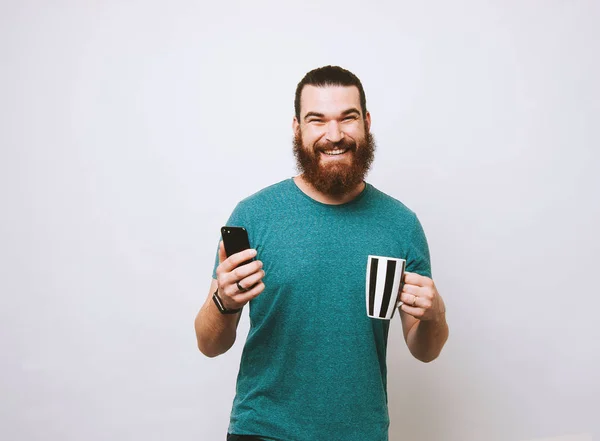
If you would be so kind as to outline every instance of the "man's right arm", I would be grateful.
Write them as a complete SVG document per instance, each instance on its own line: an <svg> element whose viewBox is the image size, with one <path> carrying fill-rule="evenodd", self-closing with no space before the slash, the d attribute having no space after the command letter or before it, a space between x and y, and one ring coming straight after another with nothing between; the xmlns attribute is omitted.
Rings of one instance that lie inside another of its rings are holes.
<svg viewBox="0 0 600 441"><path fill-rule="evenodd" d="M235 341L237 328L241 315L241 311L234 314L223 314L219 311L212 298L213 294L217 290L222 303L227 309L236 309L241 308L252 299L259 295L264 290L262 264L259 260L240 266L240 264L255 257L256 251L251 249L240 252L227 258L221 241L219 252L219 265L217 269L217 279L212 280L208 295L202 307L195 318L195 329L199 351L209 357L215 357L229 350ZM240 292L238 286L251 288Z"/></svg>
<svg viewBox="0 0 600 441"><path fill-rule="evenodd" d="M230 349L235 341L237 325L241 316L241 312L234 314L224 314L220 313L212 298L213 294L218 287L218 282L213 278L207 298L195 319L195 329L197 340L199 350L205 355L209 357L214 357L223 353Z"/></svg>

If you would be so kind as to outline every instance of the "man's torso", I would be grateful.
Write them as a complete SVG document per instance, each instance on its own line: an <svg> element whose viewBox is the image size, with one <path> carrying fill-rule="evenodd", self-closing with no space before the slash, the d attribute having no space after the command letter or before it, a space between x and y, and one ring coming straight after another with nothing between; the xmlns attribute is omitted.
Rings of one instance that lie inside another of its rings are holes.
<svg viewBox="0 0 600 441"><path fill-rule="evenodd" d="M248 230L251 244L258 252L257 258L263 262L265 291L250 303L250 330L243 352L229 431L233 433L258 435L279 440L298 440L343 439L347 441L386 440L389 421L387 412L386 349L389 322L366 317L365 283L367 258L369 254L407 259L407 270L430 276L429 259L426 241L415 215L402 204L368 185L360 196L350 203L338 206L320 204L304 195L290 179L270 187L239 203L227 224L243 226Z"/></svg>

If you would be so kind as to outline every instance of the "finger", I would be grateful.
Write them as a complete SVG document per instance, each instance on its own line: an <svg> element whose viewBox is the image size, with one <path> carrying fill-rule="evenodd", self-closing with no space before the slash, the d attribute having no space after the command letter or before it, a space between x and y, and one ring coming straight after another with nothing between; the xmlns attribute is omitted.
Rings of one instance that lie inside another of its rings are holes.
<svg viewBox="0 0 600 441"><path fill-rule="evenodd" d="M227 258L227 256L225 250L223 241L220 241L219 248L219 262L220 264L226 260Z"/></svg>
<svg viewBox="0 0 600 441"><path fill-rule="evenodd" d="M244 305L257 296L263 292L265 287L264 283L260 282L255 286L248 291L235 296L231 300L236 303L236 307L240 307Z"/></svg>
<svg viewBox="0 0 600 441"><path fill-rule="evenodd" d="M243 263L255 257L257 253L255 249L248 249L237 253L233 254L226 259L222 262L223 268L226 272L230 272Z"/></svg>
<svg viewBox="0 0 600 441"><path fill-rule="evenodd" d="M419 286L426 286L426 285L428 278L420 275L416 273L406 272L405 271L404 282L406 284L407 284Z"/></svg>
<svg viewBox="0 0 600 441"><path fill-rule="evenodd" d="M400 300L406 305L408 305L414 307L419 307L419 300L418 296L414 295L415 294L407 293L403 292L400 297Z"/></svg>
<svg viewBox="0 0 600 441"><path fill-rule="evenodd" d="M415 295L419 295L419 294L422 289L421 287L415 285L409 284L404 284L402 288L402 292Z"/></svg>
<svg viewBox="0 0 600 441"><path fill-rule="evenodd" d="M222 271L219 269L225 266L224 264L219 266L218 271L219 272L218 277L219 285L226 295L231 297L242 291L238 288L237 283L254 274L261 271L262 265L262 261L254 261L250 263L239 267L230 272ZM245 288L253 285L249 285L246 281L240 285Z"/></svg>
<svg viewBox="0 0 600 441"><path fill-rule="evenodd" d="M238 282L235 282L236 287L238 288L238 292L247 292L248 290L248 289L241 285L239 280ZM250 286L249 284L248 286Z"/></svg>
<svg viewBox="0 0 600 441"><path fill-rule="evenodd" d="M428 277L420 275L416 273L405 272L404 283L414 285L421 287L434 287L435 285L432 279Z"/></svg>
<svg viewBox="0 0 600 441"><path fill-rule="evenodd" d="M264 278L265 272L262 270L260 270L246 277L239 281L238 282L244 289L244 291L248 291Z"/></svg>
<svg viewBox="0 0 600 441"><path fill-rule="evenodd" d="M257 260L244 265L239 266L230 272L223 275L222 281L227 284L233 284L262 270L263 262Z"/></svg>
<svg viewBox="0 0 600 441"><path fill-rule="evenodd" d="M400 306L400 310L416 318L420 319L422 318L424 314L424 310L420 308L413 307L405 303Z"/></svg>

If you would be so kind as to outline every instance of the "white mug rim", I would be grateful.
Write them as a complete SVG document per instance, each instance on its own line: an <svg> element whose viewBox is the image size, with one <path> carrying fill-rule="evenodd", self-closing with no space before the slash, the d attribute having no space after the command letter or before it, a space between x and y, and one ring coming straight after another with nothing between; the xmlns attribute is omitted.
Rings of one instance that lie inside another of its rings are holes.
<svg viewBox="0 0 600 441"><path fill-rule="evenodd" d="M406 262L406 259L391 257L387 256L369 255L368 254L368 258L374 258L381 259L398 261L402 261Z"/></svg>

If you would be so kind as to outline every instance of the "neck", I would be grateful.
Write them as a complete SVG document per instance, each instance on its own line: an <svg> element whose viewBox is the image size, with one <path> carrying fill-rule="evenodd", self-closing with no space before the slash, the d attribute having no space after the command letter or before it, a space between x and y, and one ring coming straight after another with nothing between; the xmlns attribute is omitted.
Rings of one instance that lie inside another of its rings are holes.
<svg viewBox="0 0 600 441"><path fill-rule="evenodd" d="M364 181L362 182L352 189L340 195L332 195L321 192L314 188L310 183L305 180L303 175L300 175L293 178L295 183L300 189L300 190L313 199L321 203L329 205L340 205L351 201L357 197L364 189L366 185Z"/></svg>

